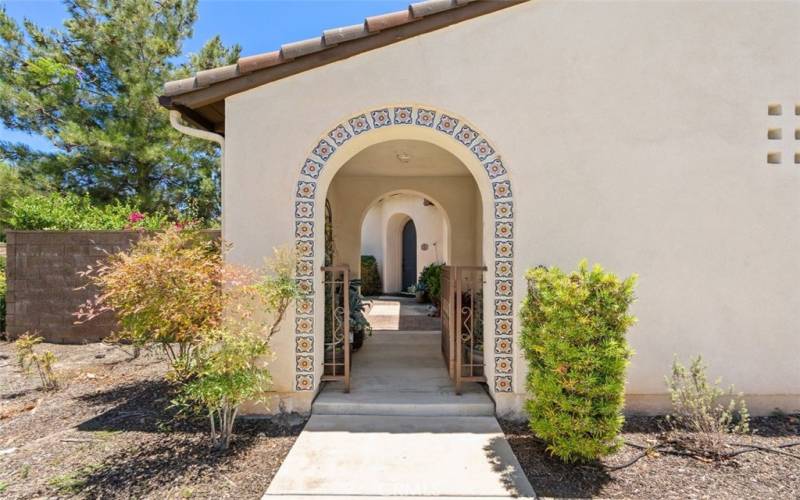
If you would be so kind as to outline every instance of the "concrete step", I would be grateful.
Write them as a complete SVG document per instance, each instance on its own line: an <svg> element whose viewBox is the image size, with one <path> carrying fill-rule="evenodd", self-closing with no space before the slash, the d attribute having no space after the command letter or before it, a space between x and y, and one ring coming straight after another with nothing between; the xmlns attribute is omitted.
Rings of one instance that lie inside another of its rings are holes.
<svg viewBox="0 0 800 500"><path fill-rule="evenodd" d="M448 416L459 417L482 416L493 416L495 412L494 402L477 384L471 384L460 396L450 392L437 393L427 392L375 392L360 393L354 389L350 394L346 394L337 386L332 384L323 390L312 405L312 415L358 415L423 417Z"/></svg>
<svg viewBox="0 0 800 500"><path fill-rule="evenodd" d="M363 347L353 355L351 378L351 393L345 394L341 383L326 383L312 406L312 415L363 415L425 417L492 416L495 410L494 402L481 385L474 383L464 383L461 396L456 394L440 351L441 334L434 331L396 332L378 332L366 339Z"/></svg>

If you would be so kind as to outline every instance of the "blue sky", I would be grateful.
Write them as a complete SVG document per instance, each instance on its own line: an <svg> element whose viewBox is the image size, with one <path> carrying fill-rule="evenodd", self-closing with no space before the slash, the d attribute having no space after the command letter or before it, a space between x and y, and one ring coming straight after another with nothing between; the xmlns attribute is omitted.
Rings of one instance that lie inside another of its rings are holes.
<svg viewBox="0 0 800 500"><path fill-rule="evenodd" d="M250 0L200 0L198 16L193 38L185 44L184 49L186 53L198 50L206 40L217 34L221 35L223 42L228 45L239 43L243 49L243 56L274 50L283 43L318 36L324 29L358 23L366 17L402 9L408 5L409 0ZM67 14L61 1L39 0L0 0L0 4L11 17L19 21L26 17L41 27L60 27ZM43 138L5 129L0 124L0 140L23 142L38 149L49 149L49 143Z"/></svg>

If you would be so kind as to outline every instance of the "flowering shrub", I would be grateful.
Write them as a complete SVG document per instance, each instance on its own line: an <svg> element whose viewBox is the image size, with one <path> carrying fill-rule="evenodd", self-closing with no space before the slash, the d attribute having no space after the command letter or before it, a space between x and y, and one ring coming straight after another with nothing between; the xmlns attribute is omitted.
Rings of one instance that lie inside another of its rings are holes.
<svg viewBox="0 0 800 500"><path fill-rule="evenodd" d="M550 452L567 462L592 460L614 452L620 445L619 434L623 421L625 369L631 352L625 338L626 331L636 320L627 311L634 298L633 291L636 275L623 280L597 266L590 270L584 260L576 271L568 274L557 268L537 268L528 271L529 289L521 311L522 327L522 346L529 365L527 384L530 398L526 405L531 430L547 443Z"/></svg>
<svg viewBox="0 0 800 500"><path fill-rule="evenodd" d="M129 213L128 219L129 223L134 224L136 224L142 222L145 218L145 216L141 213L137 211L136 211Z"/></svg>
<svg viewBox="0 0 800 500"><path fill-rule="evenodd" d="M143 214L130 204L117 202L102 206L93 205L88 196L81 197L75 194L66 194L52 193L50 194L34 194L15 198L10 201L8 220L8 227L19 230L90 230L159 229L168 224L169 217L164 213Z"/></svg>
<svg viewBox="0 0 800 500"><path fill-rule="evenodd" d="M112 254L83 273L100 291L99 295L82 306L77 314L79 321L87 321L112 310L119 320L119 327L111 339L131 343L137 347L156 344L163 349L172 365L174 377L181 379L190 374L191 352L206 333L219 327L222 319L221 285L222 281L222 258L219 243L198 231L170 228L144 237L128 251Z"/></svg>

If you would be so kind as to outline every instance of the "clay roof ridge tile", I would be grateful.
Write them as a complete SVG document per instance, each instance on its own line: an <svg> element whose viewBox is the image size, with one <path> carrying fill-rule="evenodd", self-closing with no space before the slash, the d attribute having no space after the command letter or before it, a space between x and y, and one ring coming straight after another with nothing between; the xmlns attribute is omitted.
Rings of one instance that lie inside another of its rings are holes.
<svg viewBox="0 0 800 500"><path fill-rule="evenodd" d="M186 93L194 89L195 87L196 80L194 76L192 76L179 80L169 81L164 84L164 89L163 91L164 95L169 96Z"/></svg>
<svg viewBox="0 0 800 500"><path fill-rule="evenodd" d="M309 39L283 44L280 50L284 59L294 59L298 57L320 51L326 48L322 37L318 36Z"/></svg>
<svg viewBox="0 0 800 500"><path fill-rule="evenodd" d="M369 33L366 26L366 21L359 24L329 29L323 32L322 37L326 46L331 46L348 41L367 36Z"/></svg>
<svg viewBox="0 0 800 500"><path fill-rule="evenodd" d="M369 33L373 33L411 22L413 18L409 9L398 11L380 15L372 16L365 19L365 25Z"/></svg>
<svg viewBox="0 0 800 500"><path fill-rule="evenodd" d="M458 6L458 2L455 0L426 0L420 2L409 4L409 10L414 18L418 18L451 9L452 8Z"/></svg>
<svg viewBox="0 0 800 500"><path fill-rule="evenodd" d="M247 56L239 58L238 62L240 74L249 73L261 69L267 68L279 64L283 61L280 50L274 50L274 51Z"/></svg>
<svg viewBox="0 0 800 500"><path fill-rule="evenodd" d="M195 79L196 87L205 87L221 81L233 78L239 75L238 70L238 64L233 64L197 72Z"/></svg>

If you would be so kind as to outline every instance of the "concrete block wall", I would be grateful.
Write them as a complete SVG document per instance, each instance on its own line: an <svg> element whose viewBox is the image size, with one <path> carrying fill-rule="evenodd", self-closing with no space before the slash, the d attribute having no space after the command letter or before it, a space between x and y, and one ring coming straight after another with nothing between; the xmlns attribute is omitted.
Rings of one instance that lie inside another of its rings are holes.
<svg viewBox="0 0 800 500"><path fill-rule="evenodd" d="M99 341L113 330L115 323L113 314L106 314L82 324L76 324L74 314L82 303L94 296L98 291L78 274L108 254L127 249L144 234L137 231L7 231L7 307L6 328L8 337L13 339L27 332L35 332L49 342L64 343L82 343ZM215 237L219 237L219 231L209 231Z"/></svg>

